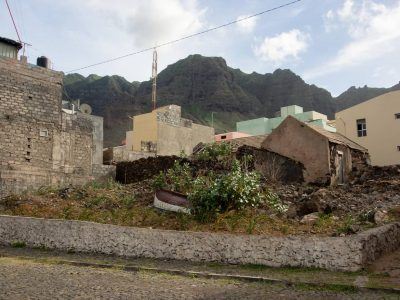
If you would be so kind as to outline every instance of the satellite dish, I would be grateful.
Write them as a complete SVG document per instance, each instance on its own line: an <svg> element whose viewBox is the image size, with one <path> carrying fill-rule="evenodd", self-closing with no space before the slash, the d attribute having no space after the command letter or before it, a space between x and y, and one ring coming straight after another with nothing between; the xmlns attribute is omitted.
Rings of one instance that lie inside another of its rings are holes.
<svg viewBox="0 0 400 300"><path fill-rule="evenodd" d="M82 113L90 115L92 113L92 109L90 105L83 103L85 104L81 104L80 106L80 110Z"/></svg>

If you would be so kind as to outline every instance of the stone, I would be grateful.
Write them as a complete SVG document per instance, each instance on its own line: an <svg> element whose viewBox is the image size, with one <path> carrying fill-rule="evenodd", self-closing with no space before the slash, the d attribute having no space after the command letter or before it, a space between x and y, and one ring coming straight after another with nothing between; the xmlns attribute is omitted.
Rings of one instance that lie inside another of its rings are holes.
<svg viewBox="0 0 400 300"><path fill-rule="evenodd" d="M319 217L318 213L312 213L304 216L303 217L300 222L302 224L314 225L317 221L319 218Z"/></svg>
<svg viewBox="0 0 400 300"><path fill-rule="evenodd" d="M382 224L383 224L389 220L389 218L388 214L386 210L379 210L375 212L374 217L374 222L379 225Z"/></svg>
<svg viewBox="0 0 400 300"><path fill-rule="evenodd" d="M116 167L102 168L103 138L103 118L81 113L67 113L62 108L63 74L52 70L22 63L18 60L0 57L0 198L13 193L19 193L25 190L45 186L53 186L73 184L83 184L101 175L112 173Z"/></svg>

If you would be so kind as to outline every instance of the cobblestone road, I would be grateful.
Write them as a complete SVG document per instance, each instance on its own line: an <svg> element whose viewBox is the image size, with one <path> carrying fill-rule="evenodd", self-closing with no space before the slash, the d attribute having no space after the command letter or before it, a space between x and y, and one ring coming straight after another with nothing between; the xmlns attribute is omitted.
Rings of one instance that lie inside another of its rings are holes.
<svg viewBox="0 0 400 300"><path fill-rule="evenodd" d="M103 269L44 263L38 263L33 261L3 256L0 260L0 299L291 299L399 299L398 295L391 295L373 292L361 293L348 293L329 291L316 291L262 283L246 283L234 281L190 278L145 272L132 273L116 269Z"/></svg>

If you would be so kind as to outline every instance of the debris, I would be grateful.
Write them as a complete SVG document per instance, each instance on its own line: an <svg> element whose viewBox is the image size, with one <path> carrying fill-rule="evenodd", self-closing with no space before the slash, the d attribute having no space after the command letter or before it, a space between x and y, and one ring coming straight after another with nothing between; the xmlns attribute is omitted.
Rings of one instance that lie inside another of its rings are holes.
<svg viewBox="0 0 400 300"><path fill-rule="evenodd" d="M189 203L186 196L182 194L176 192L165 190L158 190L155 192L154 201L154 206L157 208L170 211L176 212L180 212L190 214Z"/></svg>
<svg viewBox="0 0 400 300"><path fill-rule="evenodd" d="M386 210L379 210L375 212L374 217L374 222L379 225L384 224L387 220L388 222L389 218L388 214Z"/></svg>
<svg viewBox="0 0 400 300"><path fill-rule="evenodd" d="M319 217L318 213L312 213L304 216L303 217L300 222L301 224L305 224L312 225L316 223L316 222L319 218Z"/></svg>

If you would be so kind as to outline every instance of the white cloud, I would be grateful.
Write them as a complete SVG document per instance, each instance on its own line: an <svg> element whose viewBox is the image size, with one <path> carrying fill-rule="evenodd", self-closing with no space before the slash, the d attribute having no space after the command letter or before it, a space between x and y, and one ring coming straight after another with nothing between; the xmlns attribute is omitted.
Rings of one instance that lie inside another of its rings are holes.
<svg viewBox="0 0 400 300"><path fill-rule="evenodd" d="M253 31L256 25L258 17L254 17L238 22L237 25L238 28L241 32L245 33L249 33ZM237 20L240 20L249 17L249 15L242 15L237 18Z"/></svg>
<svg viewBox="0 0 400 300"><path fill-rule="evenodd" d="M329 29L341 29L346 31L350 39L350 41L338 51L337 55L330 60L325 64L317 68L308 71L304 74L307 79L315 78L321 76L351 67L363 64L392 55L398 57L398 53L400 46L400 0L392 7L388 7L370 0L356 1L350 0L346 0L341 8L335 12L328 12L325 19L328 23Z"/></svg>
<svg viewBox="0 0 400 300"><path fill-rule="evenodd" d="M112 6L108 1L100 0L90 0L88 3L92 8L102 12L106 18L112 19L116 25L127 32L132 38L136 47L148 47L158 44L190 34L194 33L201 29L204 25L202 19L206 9L199 9L197 0L135 0L133 6L132 1L126 0L114 0Z"/></svg>
<svg viewBox="0 0 400 300"><path fill-rule="evenodd" d="M293 30L286 32L280 34L273 37L266 37L262 43L258 46L254 48L254 53L260 58L265 61L276 63L280 63L289 59L297 59L299 55L307 50L308 46L309 35L297 29L293 29Z"/></svg>

